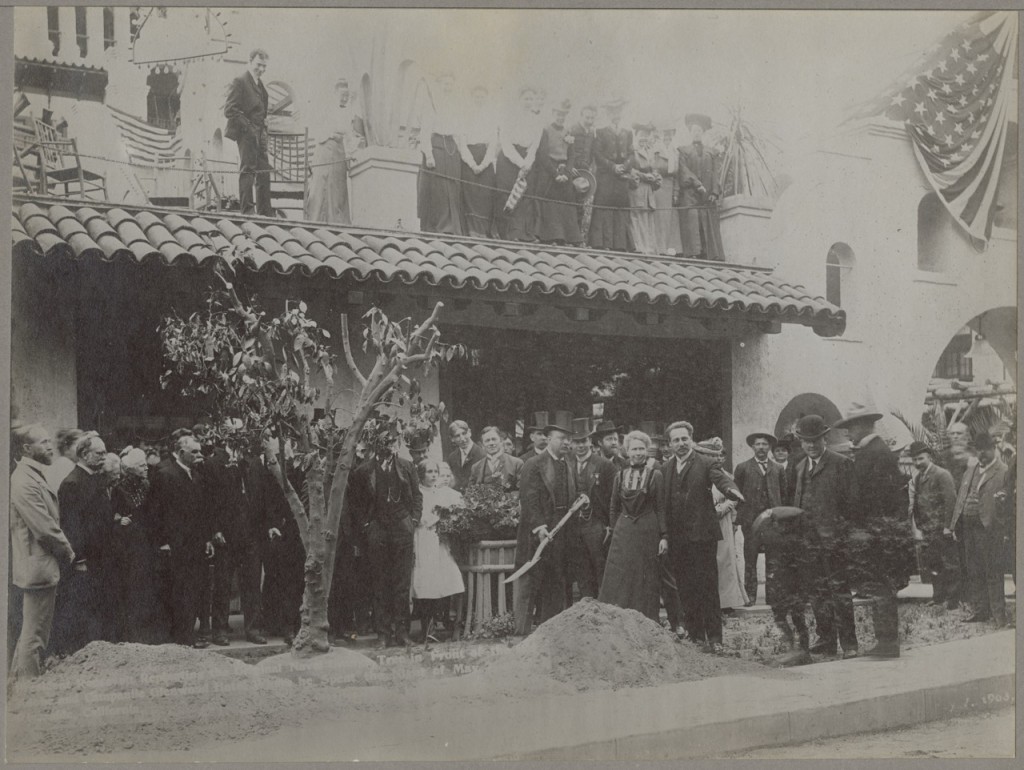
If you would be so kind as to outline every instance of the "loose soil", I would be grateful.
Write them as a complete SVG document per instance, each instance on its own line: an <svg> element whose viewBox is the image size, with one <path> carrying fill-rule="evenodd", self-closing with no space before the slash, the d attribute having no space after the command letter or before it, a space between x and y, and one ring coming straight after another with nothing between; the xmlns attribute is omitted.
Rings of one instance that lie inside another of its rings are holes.
<svg viewBox="0 0 1024 770"><path fill-rule="evenodd" d="M679 641L670 631L638 612L598 602L592 599L583 599L565 611L545 622L534 633L479 673L492 681L509 681L520 683L524 680L551 679L568 684L578 691L597 689L650 686L734 674L771 675L764 667L732 658L710 655L691 643Z"/></svg>
<svg viewBox="0 0 1024 770"><path fill-rule="evenodd" d="M799 675L773 670L749 658L708 655L689 643L678 642L670 632L637 613L585 599L539 627L531 636L511 647L507 642L441 644L430 648L394 649L375 659L344 647L306 660L284 653L251 665L210 650L97 642L55 664L43 677L15 685L8 702L7 759L22 760L38 755L60 755L75 760L116 751L181 751L214 743L233 742L327 719L397 720L414 718L425 709L463 709L468 705L488 706L509 699L527 699L599 689L642 687L734 674L761 676ZM963 624L933 608L901 606L901 628L913 645L985 633L987 628ZM777 643L769 616L728 621L724 634L727 646L745 640L757 650ZM858 628L868 623L866 613L858 609Z"/></svg>

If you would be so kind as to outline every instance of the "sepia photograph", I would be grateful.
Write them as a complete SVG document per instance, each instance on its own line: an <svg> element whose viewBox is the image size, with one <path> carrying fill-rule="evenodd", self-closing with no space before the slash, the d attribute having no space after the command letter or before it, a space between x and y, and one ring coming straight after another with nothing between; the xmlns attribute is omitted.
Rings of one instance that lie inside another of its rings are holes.
<svg viewBox="0 0 1024 770"><path fill-rule="evenodd" d="M2 134L13 148L9 251L9 482L5 759L9 764L438 761L1015 759L1020 25L1018 10L546 9L22 5L0 11L12 24L4 87L14 87Z"/></svg>

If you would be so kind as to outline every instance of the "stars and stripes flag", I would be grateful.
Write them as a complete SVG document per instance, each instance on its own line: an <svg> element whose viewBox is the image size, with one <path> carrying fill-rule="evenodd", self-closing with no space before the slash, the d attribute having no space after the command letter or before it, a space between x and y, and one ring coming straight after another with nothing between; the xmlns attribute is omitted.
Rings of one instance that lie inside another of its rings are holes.
<svg viewBox="0 0 1024 770"><path fill-rule="evenodd" d="M996 208L995 196L1010 120L1016 121L1016 64L1018 29L1016 12L983 12L964 23L926 51L905 77L859 114L880 114L904 124L921 169L949 212L971 236L987 243L991 235Z"/></svg>

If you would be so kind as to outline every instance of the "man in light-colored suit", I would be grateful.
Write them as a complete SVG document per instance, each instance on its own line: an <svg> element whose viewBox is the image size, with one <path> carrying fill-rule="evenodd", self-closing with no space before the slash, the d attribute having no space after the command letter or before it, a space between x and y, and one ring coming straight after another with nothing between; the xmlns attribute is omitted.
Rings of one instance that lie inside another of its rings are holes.
<svg viewBox="0 0 1024 770"><path fill-rule="evenodd" d="M1004 490L1007 467L1002 461L990 435L983 433L974 440L978 455L977 461L969 464L962 480L954 512L954 521L950 529L954 531L959 519L963 519L968 587L967 596L973 612L966 622L994 622L997 627L1006 626L1005 600L1001 554L1008 536L1008 523L1004 519L999 493Z"/></svg>
<svg viewBox="0 0 1024 770"><path fill-rule="evenodd" d="M48 433L41 425L35 424L14 429L12 433L12 449L21 456L12 475L10 508L12 581L22 591L23 615L21 631L11 667L11 677L36 677L42 672L43 656L47 647L52 626L56 594L62 563L70 566L76 555L60 527L57 496L47 483L46 471L53 458L52 442Z"/></svg>

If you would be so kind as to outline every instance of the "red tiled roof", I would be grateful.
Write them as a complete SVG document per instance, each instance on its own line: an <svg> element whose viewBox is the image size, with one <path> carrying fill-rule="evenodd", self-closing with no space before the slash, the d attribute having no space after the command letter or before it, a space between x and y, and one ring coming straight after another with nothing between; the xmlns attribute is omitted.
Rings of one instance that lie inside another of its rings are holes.
<svg viewBox="0 0 1024 770"><path fill-rule="evenodd" d="M498 241L368 229L178 209L100 205L92 202L16 195L12 219L13 254L60 255L70 258L161 260L170 266L184 260L197 265L221 258L260 271L271 270L285 275L294 271L310 276L440 286L461 290L494 290L511 293L551 295L675 308L740 312L757 318L808 325L824 337L843 333L846 313L803 288L776 278L768 269L722 263L663 258Z"/></svg>

